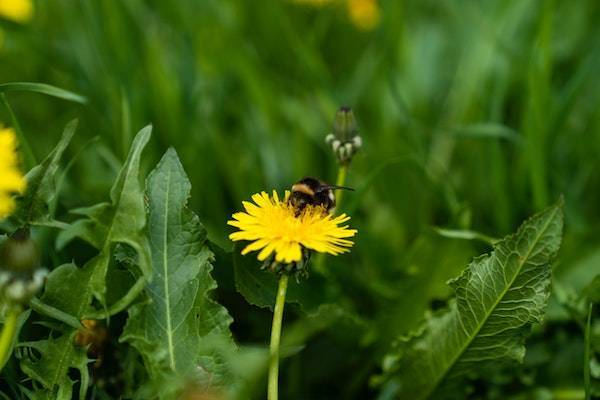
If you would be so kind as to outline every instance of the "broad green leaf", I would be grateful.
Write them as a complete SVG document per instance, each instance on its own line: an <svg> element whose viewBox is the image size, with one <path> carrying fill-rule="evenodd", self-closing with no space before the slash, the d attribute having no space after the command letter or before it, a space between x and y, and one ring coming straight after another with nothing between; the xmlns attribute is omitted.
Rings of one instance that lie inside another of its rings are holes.
<svg viewBox="0 0 600 400"><path fill-rule="evenodd" d="M521 361L525 353L524 340L532 324L541 321L550 291L551 264L561 244L563 221L561 204L541 212L524 223L515 235L509 236L496 243L493 252L475 259L459 277L450 282L455 294L455 299L448 309L426 321L421 334L402 344L395 354L389 357L384 366L388 375L398 387L398 397L415 399L442 398L448 395L447 389L453 385L461 382L464 377L490 365L512 360Z"/></svg>
<svg viewBox="0 0 600 400"><path fill-rule="evenodd" d="M72 342L77 330L75 320L93 317L98 318L114 314L128 306L135 297L140 293L150 276L147 243L143 231L146 219L142 193L139 182L139 166L141 153L150 136L150 128L146 128L137 135L129 155L111 191L111 202L98 205L87 210L87 219L79 220L62 233L71 237L79 236L99 249L99 254L90 260L82 269L73 264L65 264L53 270L48 277L44 292L39 301L35 301L35 308L48 316L54 317L67 324L61 337L19 344L20 346L38 351L41 355L41 359L25 356L21 363L22 370L32 379L42 384L45 389L34 393L34 398L47 399L71 399L73 382L69 376L69 370L76 367L80 372L80 398L85 398L89 380L87 366L88 360L85 349L79 347ZM114 302L105 310L97 310L91 305L95 296L103 305L107 289L106 278L111 262L115 257L113 249L124 243L134 250L136 265L140 268L141 275L122 298Z"/></svg>
<svg viewBox="0 0 600 400"><path fill-rule="evenodd" d="M148 371L154 379L165 379L174 372L179 376L197 375L206 378L208 374L218 376L214 360L205 354L204 348L214 337L230 338L229 325L232 321L226 310L210 298L209 293L216 288L216 283L211 276L213 254L210 250L206 238L206 231L195 214L186 207L190 195L191 185L174 150L169 149L147 180L146 191L148 206L148 221L147 234L151 251L151 261L154 279L146 287L147 302L132 306L129 310L129 319L120 340L129 343L138 349L144 359Z"/></svg>
<svg viewBox="0 0 600 400"><path fill-rule="evenodd" d="M13 91L21 91L38 93L66 100L83 104L87 102L86 98L80 95L48 84L31 82L14 82L8 83L0 84L0 93L3 93Z"/></svg>
<svg viewBox="0 0 600 400"><path fill-rule="evenodd" d="M33 168L26 176L27 182L27 190L23 197L19 200L17 209L14 215L11 217L15 224L21 225L42 224L50 223L53 217L49 211L51 203L56 195L56 177L62 156L66 148L70 142L74 134L78 124L78 120L73 120L67 125L59 142L55 148L41 164Z"/></svg>
<svg viewBox="0 0 600 400"><path fill-rule="evenodd" d="M32 349L38 352L40 357L24 357L21 361L21 370L31 378L40 383L45 388L34 393L34 399L53 400L71 400L74 382L71 378L71 369L76 369L79 374L80 387L79 398L84 400L89 382L89 375L87 365L89 361L84 348L76 346L73 342L76 331L72 331L57 338L53 338L32 342L24 342L17 345L23 348Z"/></svg>
<svg viewBox="0 0 600 400"><path fill-rule="evenodd" d="M85 315L90 318L100 318L117 313L125 308L141 291L151 275L147 243L143 232L146 222L143 195L139 180L140 156L151 135L151 127L146 127L140 131L134 140L129 154L112 188L110 196L110 202L101 204L78 211L87 217L77 221L70 227L59 234L58 242L63 242L74 237L79 237L91 244L99 250L99 254L86 263L83 268L86 279L85 283L93 297L99 300L106 310L97 310L93 308L89 308ZM136 265L141 273L136 282L122 298L110 304L106 305L106 278L113 255L113 248L121 243L133 248L138 256Z"/></svg>

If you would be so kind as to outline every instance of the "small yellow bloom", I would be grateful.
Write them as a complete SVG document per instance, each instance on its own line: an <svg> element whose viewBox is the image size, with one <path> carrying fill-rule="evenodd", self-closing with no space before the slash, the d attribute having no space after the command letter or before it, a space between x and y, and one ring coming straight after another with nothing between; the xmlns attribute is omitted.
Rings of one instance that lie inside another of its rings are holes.
<svg viewBox="0 0 600 400"><path fill-rule="evenodd" d="M276 191L271 198L265 191L251 196L255 204L248 202L242 202L246 211L233 214L233 220L228 221L228 224L240 229L229 236L232 241L247 240L252 242L242 250L242 254L259 250L258 259L263 262L274 252L276 261L287 263L297 262L302 260L302 248L335 255L347 252L354 242L346 239L355 235L357 231L346 226L338 226L346 222L351 218L344 214L334 217L324 211L322 207L306 207L298 217L294 208L286 202L290 192L286 192L285 199L281 202Z"/></svg>
<svg viewBox="0 0 600 400"><path fill-rule="evenodd" d="M380 16L380 9L377 0L348 0L348 10L349 16L353 23L359 28L365 30L371 30L375 28L379 22Z"/></svg>
<svg viewBox="0 0 600 400"><path fill-rule="evenodd" d="M32 19L33 13L33 4L32 0L0 0L0 16L20 23L24 23Z"/></svg>
<svg viewBox="0 0 600 400"><path fill-rule="evenodd" d="M18 163L18 156L16 152L17 143L15 133L11 128L0 128L0 219L7 217L14 210L15 204L13 196L16 193L21 195L24 191L26 186L26 182L24 177L17 167Z"/></svg>
<svg viewBox="0 0 600 400"><path fill-rule="evenodd" d="M334 2L334 0L290 0L293 2L297 4L316 7L320 7L328 5Z"/></svg>

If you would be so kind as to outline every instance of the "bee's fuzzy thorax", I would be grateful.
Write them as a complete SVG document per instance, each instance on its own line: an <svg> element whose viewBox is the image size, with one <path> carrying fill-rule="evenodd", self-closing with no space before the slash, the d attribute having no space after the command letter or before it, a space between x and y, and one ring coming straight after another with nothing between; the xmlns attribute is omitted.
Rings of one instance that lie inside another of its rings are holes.
<svg viewBox="0 0 600 400"><path fill-rule="evenodd" d="M299 192L304 193L310 196L314 196L315 194L314 190L304 183L297 183L292 186L292 192Z"/></svg>

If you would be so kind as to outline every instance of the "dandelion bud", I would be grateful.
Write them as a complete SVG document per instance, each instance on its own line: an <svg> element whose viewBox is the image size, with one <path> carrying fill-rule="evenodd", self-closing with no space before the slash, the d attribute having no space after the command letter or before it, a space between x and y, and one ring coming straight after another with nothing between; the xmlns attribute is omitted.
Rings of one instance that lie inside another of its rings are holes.
<svg viewBox="0 0 600 400"><path fill-rule="evenodd" d="M26 303L42 286L47 274L47 270L40 268L40 257L38 248L35 242L30 236L29 229L23 228L18 230L0 245L0 298L10 303Z"/></svg>
<svg viewBox="0 0 600 400"><path fill-rule="evenodd" d="M327 135L325 141L331 148L339 163L345 165L349 164L354 155L362 145L362 139L358 133L358 128L354 114L351 108L344 106L339 109L334 120L333 132Z"/></svg>
<svg viewBox="0 0 600 400"><path fill-rule="evenodd" d="M307 249L302 249L300 260L288 263L277 261L275 256L271 256L264 261L260 269L264 269L276 274L284 273L295 276L297 281L308 277L308 266L310 259L311 251Z"/></svg>

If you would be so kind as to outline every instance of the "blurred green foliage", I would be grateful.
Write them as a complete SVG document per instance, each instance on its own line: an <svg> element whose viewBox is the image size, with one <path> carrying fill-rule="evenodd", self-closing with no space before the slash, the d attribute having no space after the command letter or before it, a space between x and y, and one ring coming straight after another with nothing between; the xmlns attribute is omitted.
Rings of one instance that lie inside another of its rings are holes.
<svg viewBox="0 0 600 400"><path fill-rule="evenodd" d="M64 157L70 161L57 206L57 219L71 223L75 218L68 210L105 201L136 132L150 122L154 133L142 159L142 170L149 172L169 146L175 147L193 187L189 204L205 226L216 256L217 297L234 319L231 331L241 345L266 344L271 314L248 304L236 291L229 250L227 218L254 192L285 188L307 174L334 182L337 168L324 140L339 105L353 106L364 142L363 150L353 161L346 183L357 191L345 195L343 207L359 232L352 255L326 259L324 266L303 283L315 304L338 304L335 310L312 307L309 315L294 305L286 310L284 331L292 357L282 361L281 396L286 399L393 398L394 387L369 385L395 338L414 330L427 311L444 306L451 292L445 280L458 275L472 257L491 248L485 241L450 238L436 227L500 237L513 231L524 218L554 202L562 194L565 199L565 236L553 276L553 290L545 322L534 330L523 365L474 382L472 398L553 398L581 398L584 389L583 344L588 301L598 301L598 285L590 282L600 274L600 48L600 3L594 0L567 2L534 0L458 1L381 0L381 23L370 32L356 28L348 18L341 0L319 8L288 1L156 0L98 1L50 0L36 2L35 18L26 25L1 21L0 83L21 81L49 83L87 97L87 104L81 105L30 93L5 93L38 161L44 159L58 141L66 121L80 117L80 127ZM79 243L53 253L55 232L40 232L48 266L90 257L90 249ZM591 327L592 351L600 351L598 306ZM12 120L6 107L0 107L0 119L7 124ZM591 377L600 378L597 363Z"/></svg>

